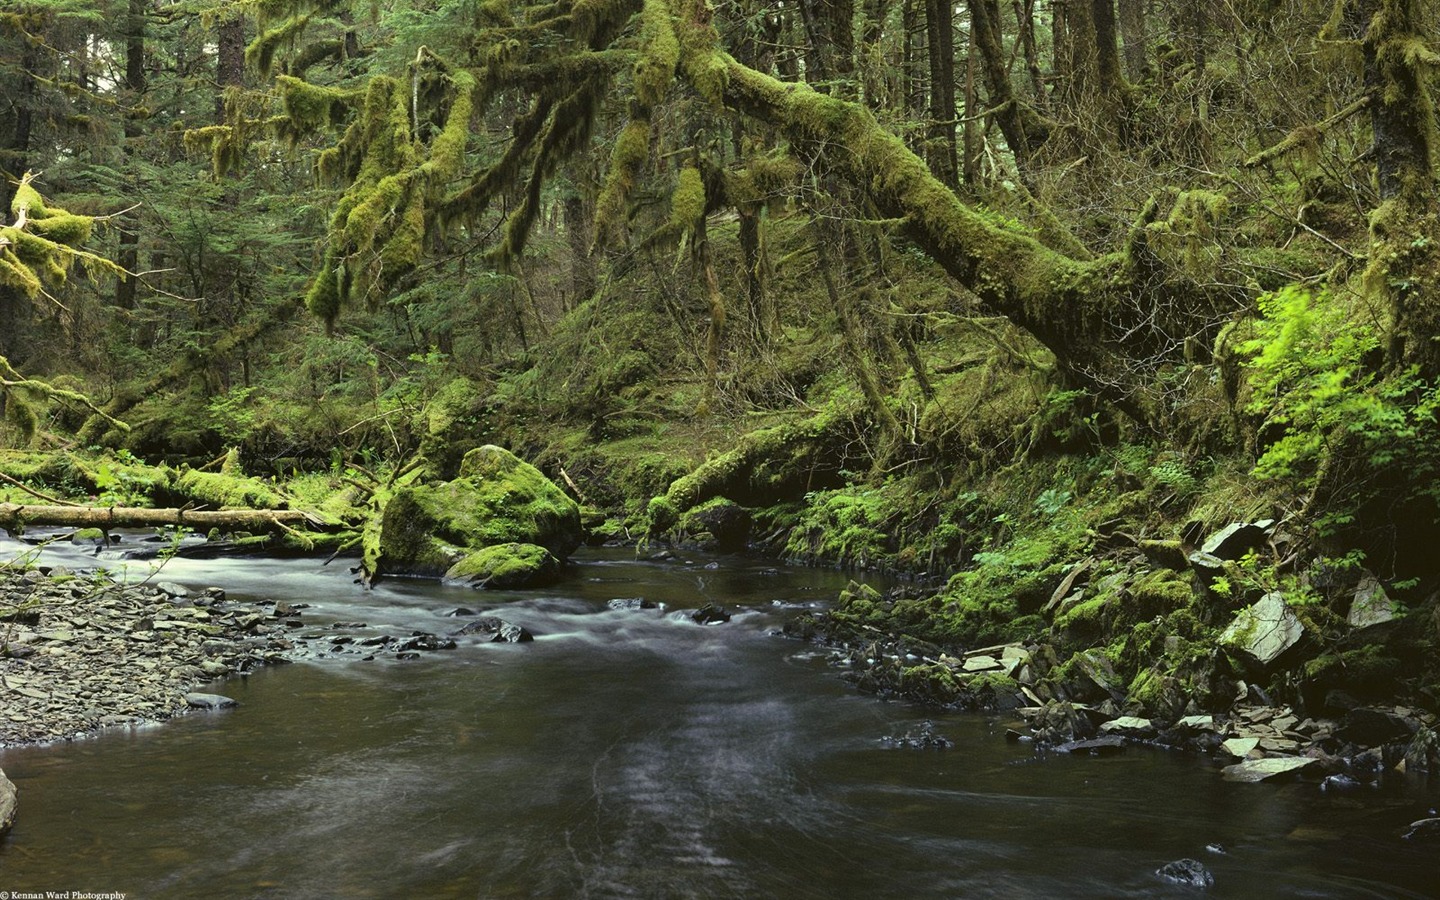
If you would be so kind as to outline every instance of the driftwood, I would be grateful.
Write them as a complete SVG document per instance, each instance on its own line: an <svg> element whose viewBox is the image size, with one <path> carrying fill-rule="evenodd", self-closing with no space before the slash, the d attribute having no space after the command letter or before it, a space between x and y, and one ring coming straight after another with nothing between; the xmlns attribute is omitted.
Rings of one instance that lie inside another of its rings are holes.
<svg viewBox="0 0 1440 900"><path fill-rule="evenodd" d="M0 527L11 533L30 525L107 529L111 528L181 526L201 531L217 528L229 531L291 532L297 527L324 530L337 530L309 512L294 510L199 510L183 508L76 507L0 503Z"/></svg>

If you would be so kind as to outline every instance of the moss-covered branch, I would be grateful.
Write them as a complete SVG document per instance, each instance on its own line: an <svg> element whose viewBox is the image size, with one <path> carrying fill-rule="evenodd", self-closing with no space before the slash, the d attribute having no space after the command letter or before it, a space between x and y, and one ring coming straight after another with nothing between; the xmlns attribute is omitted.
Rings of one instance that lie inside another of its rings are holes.
<svg viewBox="0 0 1440 900"><path fill-rule="evenodd" d="M715 52L726 73L721 99L726 105L782 130L797 148L820 166L865 190L882 215L904 220L904 233L993 310L1029 331L1053 352L1062 367L1100 392L1134 404L1131 391L1143 374L1134 371L1133 361L1162 353L1174 336L1156 331L1147 322L1152 302L1140 296L1128 256L1116 253L1094 260L1076 260L1050 249L1027 234L1012 230L962 203L898 137L883 129L865 107L814 91L806 85L782 82L742 65L727 54ZM1167 323L1167 329L1203 327L1197 307L1194 322Z"/></svg>

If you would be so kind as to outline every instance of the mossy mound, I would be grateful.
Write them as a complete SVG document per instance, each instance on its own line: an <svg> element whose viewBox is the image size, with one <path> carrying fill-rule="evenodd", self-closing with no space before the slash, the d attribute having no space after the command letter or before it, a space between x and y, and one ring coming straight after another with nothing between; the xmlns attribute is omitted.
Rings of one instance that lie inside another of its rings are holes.
<svg viewBox="0 0 1440 900"><path fill-rule="evenodd" d="M205 472L190 469L176 478L175 489L186 497L207 502L221 508L264 509L288 509L288 502L272 486L260 480L239 475Z"/></svg>
<svg viewBox="0 0 1440 900"><path fill-rule="evenodd" d="M508 543L483 548L463 557L446 572L444 578L446 582L487 589L516 589L542 586L554 583L560 577L561 563L548 549L537 545L526 543Z"/></svg>
<svg viewBox="0 0 1440 900"><path fill-rule="evenodd" d="M582 542L579 506L539 470L500 447L489 445L469 451L461 462L459 476L450 482L409 484L398 488L385 504L380 526L372 574L442 575L468 551L508 543L537 544L563 560Z"/></svg>

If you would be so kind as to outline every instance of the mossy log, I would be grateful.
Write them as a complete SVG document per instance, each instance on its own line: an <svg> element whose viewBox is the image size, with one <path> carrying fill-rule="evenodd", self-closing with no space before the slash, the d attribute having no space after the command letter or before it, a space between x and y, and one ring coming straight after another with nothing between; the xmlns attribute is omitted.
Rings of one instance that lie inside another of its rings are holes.
<svg viewBox="0 0 1440 900"><path fill-rule="evenodd" d="M55 506L0 503L0 527L15 534L30 525L82 528L137 528L175 526L204 531L216 528L226 531L276 532L287 533L297 528L332 530L336 527L309 513L292 510L196 510L181 508L89 507Z"/></svg>

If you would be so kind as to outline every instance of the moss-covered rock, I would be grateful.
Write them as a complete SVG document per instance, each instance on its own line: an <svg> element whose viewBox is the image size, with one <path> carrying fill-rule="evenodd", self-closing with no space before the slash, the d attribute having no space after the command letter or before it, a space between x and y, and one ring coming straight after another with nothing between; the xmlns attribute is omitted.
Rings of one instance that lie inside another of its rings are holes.
<svg viewBox="0 0 1440 900"><path fill-rule="evenodd" d="M537 544L562 560L582 542L579 505L534 467L500 447L487 445L468 452L461 463L457 479L439 483L418 482L397 488L384 505L375 542L374 574L442 575L468 551L509 543Z"/></svg>
<svg viewBox="0 0 1440 900"><path fill-rule="evenodd" d="M750 533L751 517L749 511L726 498L716 497L680 515L679 526L680 538L695 541L704 548L727 552L743 550L747 545Z"/></svg>
<svg viewBox="0 0 1440 900"><path fill-rule="evenodd" d="M498 589L515 589L541 586L554 583L560 577L561 563L547 548L528 543L507 543L483 548L466 555L447 570L444 577L446 582L461 584L477 588Z"/></svg>

